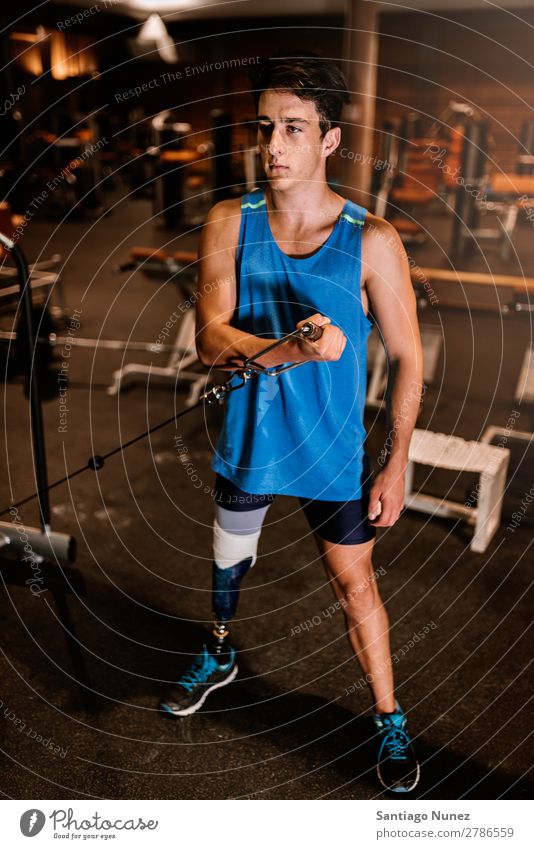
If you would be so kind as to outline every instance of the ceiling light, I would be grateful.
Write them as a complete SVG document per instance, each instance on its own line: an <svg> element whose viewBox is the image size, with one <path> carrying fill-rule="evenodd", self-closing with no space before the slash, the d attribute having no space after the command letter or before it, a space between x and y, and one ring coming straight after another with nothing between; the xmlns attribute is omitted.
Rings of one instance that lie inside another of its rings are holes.
<svg viewBox="0 0 534 849"><path fill-rule="evenodd" d="M162 60L168 63L173 63L178 61L178 53L161 17L157 14L153 13L147 19L141 28L137 37L137 43L144 45L155 45L159 55Z"/></svg>
<svg viewBox="0 0 534 849"><path fill-rule="evenodd" d="M127 0L124 4L131 9L139 11L148 12L166 13L177 12L198 8L204 5L204 0Z"/></svg>
<svg viewBox="0 0 534 849"><path fill-rule="evenodd" d="M141 44L149 44L168 37L168 33L163 21L159 15L154 13L149 16L141 28L137 37L137 41Z"/></svg>

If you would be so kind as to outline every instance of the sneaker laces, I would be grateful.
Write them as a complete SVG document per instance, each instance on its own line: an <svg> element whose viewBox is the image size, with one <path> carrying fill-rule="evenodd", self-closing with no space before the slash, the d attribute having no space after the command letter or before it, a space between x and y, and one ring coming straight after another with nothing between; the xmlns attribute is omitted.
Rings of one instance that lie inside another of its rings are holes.
<svg viewBox="0 0 534 849"><path fill-rule="evenodd" d="M218 665L216 661L207 651L205 646L203 652L196 656L193 661L190 668L183 674L177 683L189 692L199 683L204 683L212 672Z"/></svg>
<svg viewBox="0 0 534 849"><path fill-rule="evenodd" d="M386 727L389 730L383 730L384 736L383 744L387 749L389 757L393 760L406 760L406 750L410 744L409 738L405 731L394 724L386 721Z"/></svg>

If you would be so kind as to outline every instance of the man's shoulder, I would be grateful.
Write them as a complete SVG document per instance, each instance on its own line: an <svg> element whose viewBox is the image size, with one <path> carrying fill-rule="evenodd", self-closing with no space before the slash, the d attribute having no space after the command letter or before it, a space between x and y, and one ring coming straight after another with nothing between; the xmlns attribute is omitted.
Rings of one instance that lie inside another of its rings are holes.
<svg viewBox="0 0 534 849"><path fill-rule="evenodd" d="M362 280L366 283L371 280L380 281L386 278L391 279L401 278L405 272L406 251L399 234L395 228L389 221L372 214L367 215L362 237Z"/></svg>
<svg viewBox="0 0 534 849"><path fill-rule="evenodd" d="M220 201L210 208L207 216L206 221L211 223L220 222L231 222L240 218L242 198L241 197L237 197Z"/></svg>
<svg viewBox="0 0 534 849"><path fill-rule="evenodd" d="M404 253L404 247L401 239L395 227L388 221L380 217L368 212L366 217L362 235L362 252L366 255L374 260L380 258L384 258L390 254L395 254Z"/></svg>
<svg viewBox="0 0 534 849"><path fill-rule="evenodd" d="M204 223L203 238L207 244L214 245L212 244L225 245L229 248L235 250L239 239L239 235L241 215L241 198L237 197L221 201L212 206L208 213Z"/></svg>
<svg viewBox="0 0 534 849"><path fill-rule="evenodd" d="M372 244L383 241L385 239L390 238L394 241L399 239L398 234L393 225L387 220L367 211L363 232L363 237L367 243Z"/></svg>

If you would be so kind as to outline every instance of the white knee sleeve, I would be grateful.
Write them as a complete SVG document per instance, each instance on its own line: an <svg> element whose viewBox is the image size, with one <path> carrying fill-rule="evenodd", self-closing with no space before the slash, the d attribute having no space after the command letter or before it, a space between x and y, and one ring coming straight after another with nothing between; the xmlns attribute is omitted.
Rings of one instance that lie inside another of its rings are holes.
<svg viewBox="0 0 534 849"><path fill-rule="evenodd" d="M231 567L250 557L252 558L251 567L256 562L258 545L261 532L261 528L256 532L248 534L235 534L224 530L215 518L213 528L213 558L217 565L222 569Z"/></svg>

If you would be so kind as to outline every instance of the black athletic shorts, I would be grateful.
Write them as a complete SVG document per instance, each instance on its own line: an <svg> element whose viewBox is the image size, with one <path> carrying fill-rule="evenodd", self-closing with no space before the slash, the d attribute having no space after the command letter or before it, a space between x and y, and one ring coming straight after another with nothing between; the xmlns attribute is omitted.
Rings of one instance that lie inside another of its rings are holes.
<svg viewBox="0 0 534 849"><path fill-rule="evenodd" d="M369 493L365 492L361 499L348 501L329 501L298 498L311 529L322 538L333 543L345 545L359 544L368 541L376 536L376 528L368 520ZM268 506L273 502L276 496L247 493L222 475L217 474L215 485L215 502L225 509L238 512L255 510Z"/></svg>

